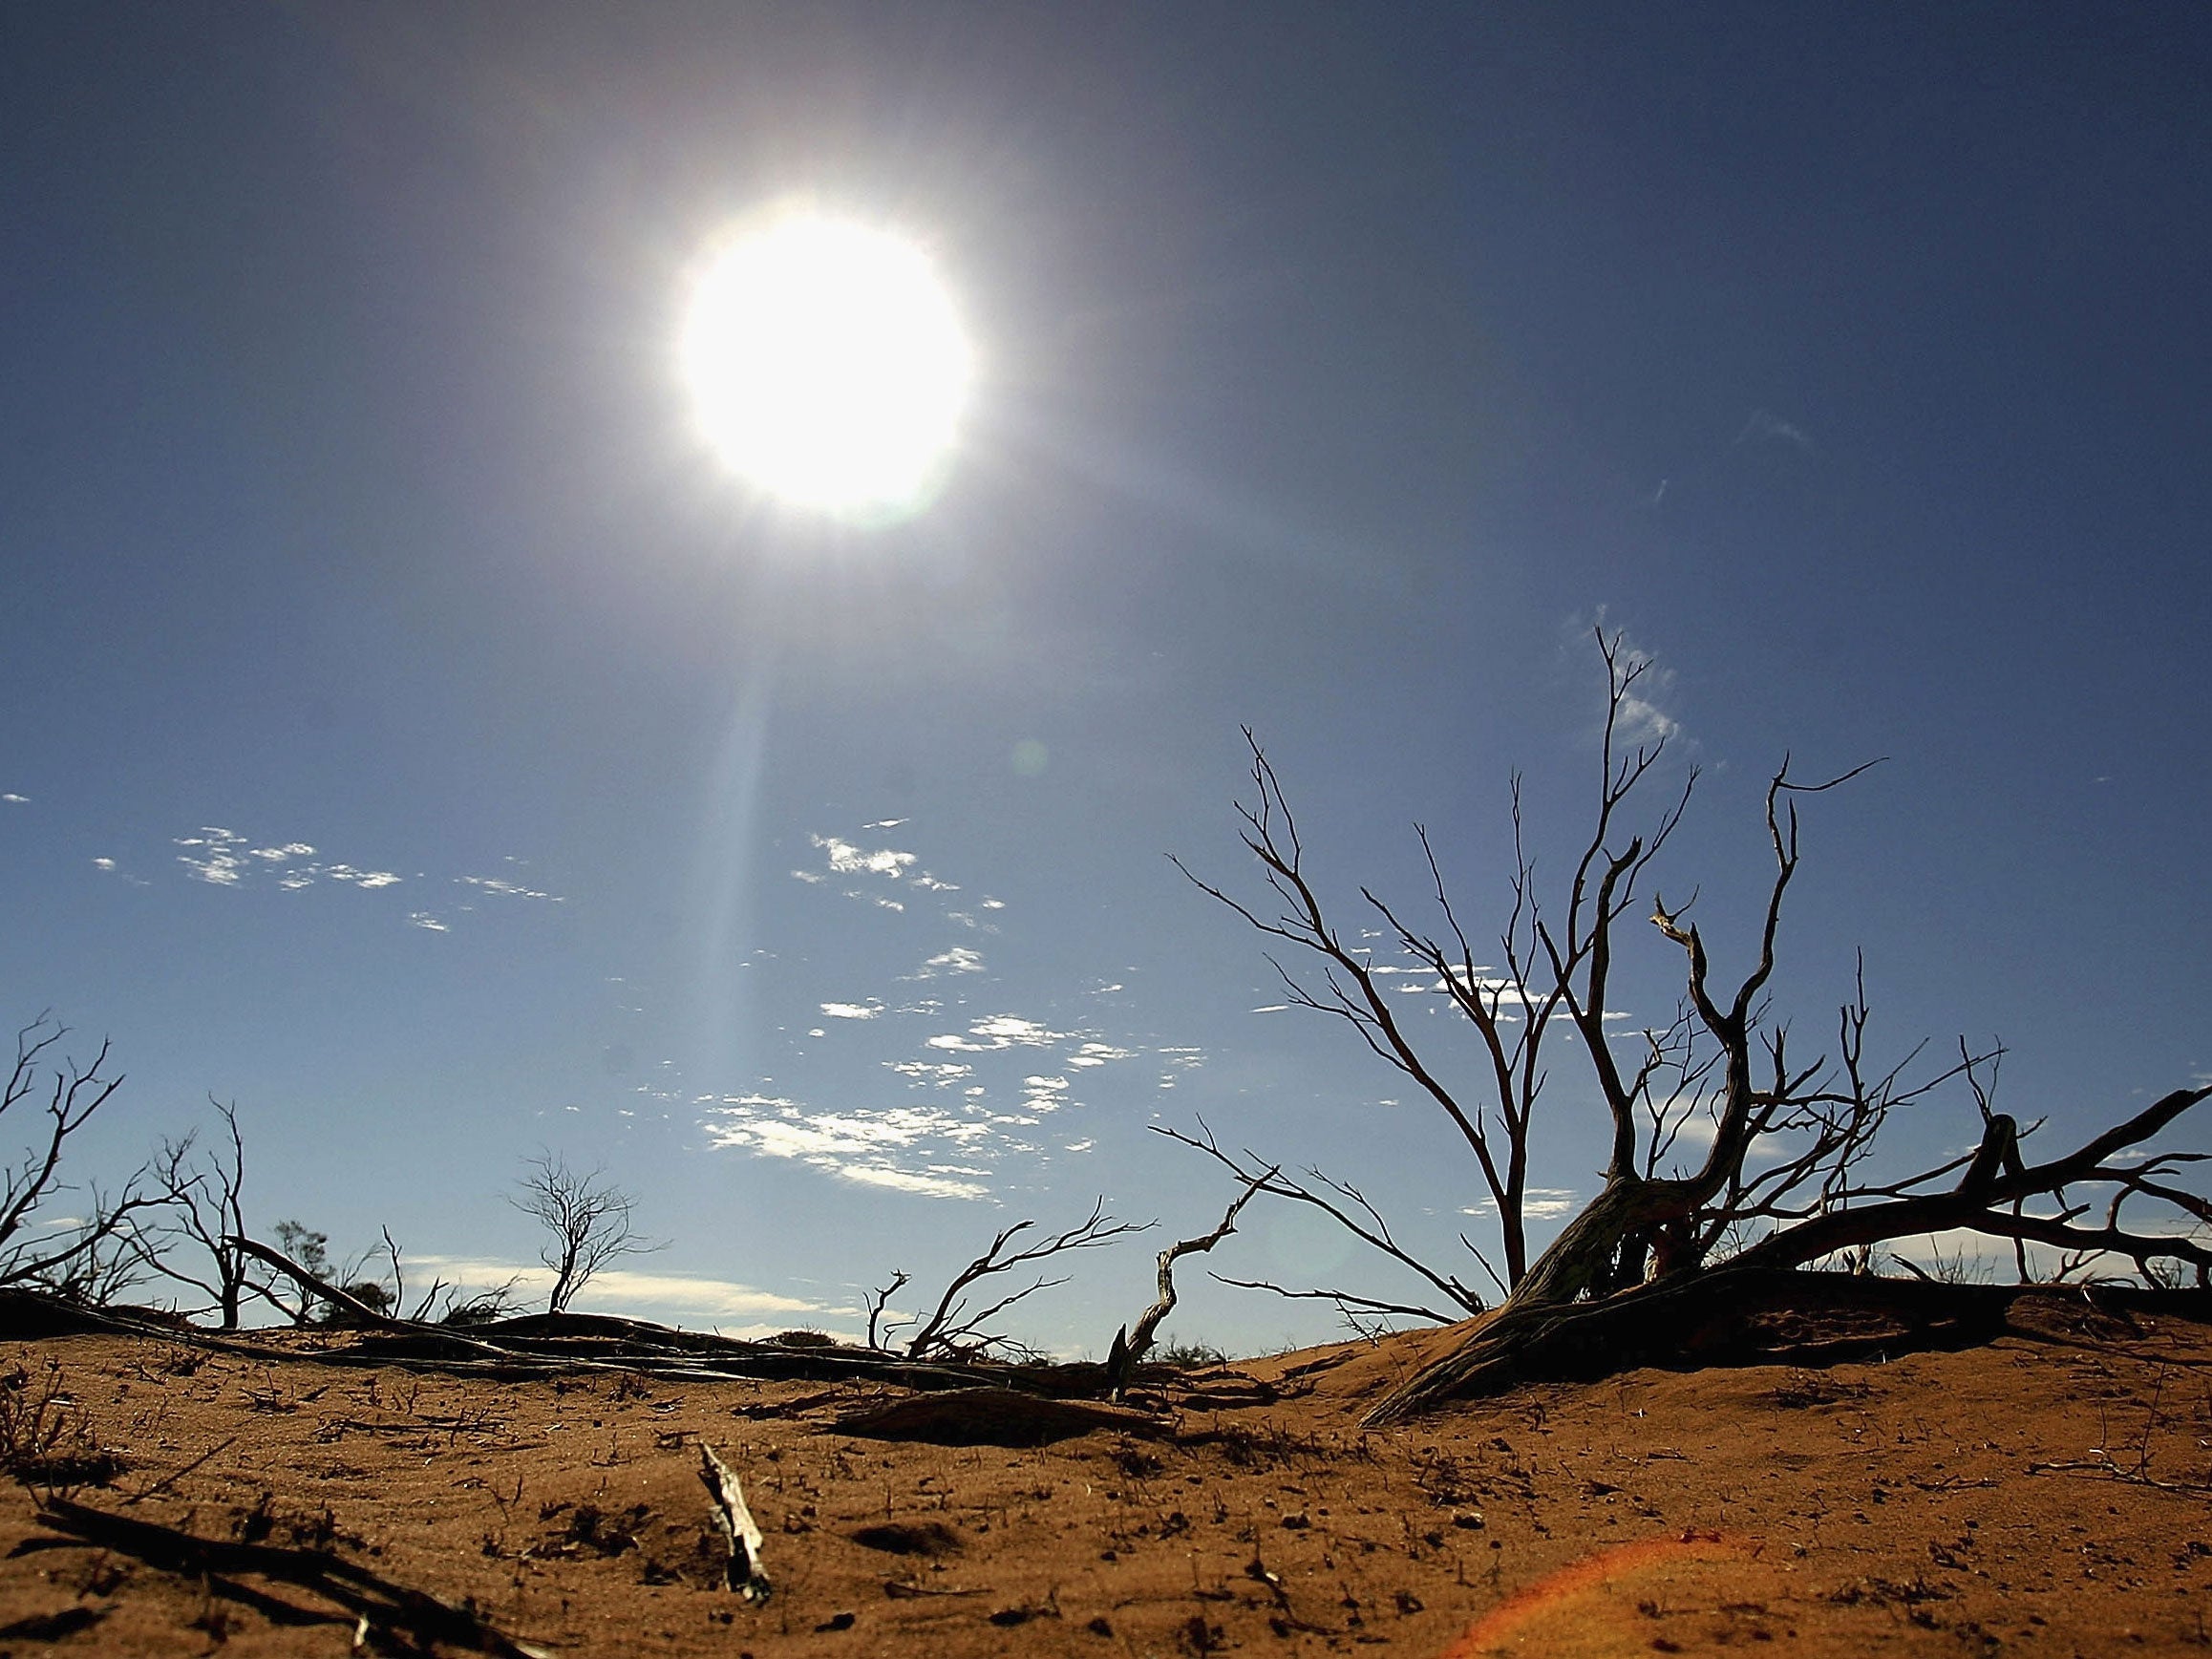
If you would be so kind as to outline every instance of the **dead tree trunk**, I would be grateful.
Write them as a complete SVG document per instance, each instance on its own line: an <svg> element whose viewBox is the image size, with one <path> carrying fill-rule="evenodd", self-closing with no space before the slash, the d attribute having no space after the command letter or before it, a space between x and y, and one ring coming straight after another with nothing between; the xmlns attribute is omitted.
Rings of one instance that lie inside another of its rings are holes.
<svg viewBox="0 0 2212 1659"><path fill-rule="evenodd" d="M1113 1400L1121 1400L1138 1366L1151 1350L1159 1328L1178 1304L1173 1276L1174 1264L1184 1255L1208 1252L1235 1231L1235 1223L1244 1206L1279 1172L1272 1170L1248 1181L1243 1193L1229 1205L1217 1227L1207 1234L1176 1243L1158 1254L1158 1298L1139 1317L1135 1327L1118 1329L1106 1362L1107 1379Z"/></svg>

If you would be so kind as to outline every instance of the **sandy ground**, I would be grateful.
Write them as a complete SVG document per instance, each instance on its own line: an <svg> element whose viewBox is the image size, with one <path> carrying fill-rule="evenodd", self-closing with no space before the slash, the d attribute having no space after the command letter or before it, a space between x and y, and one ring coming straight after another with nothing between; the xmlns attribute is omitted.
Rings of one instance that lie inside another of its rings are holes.
<svg viewBox="0 0 2212 1659"><path fill-rule="evenodd" d="M480 1611L504 1631L553 1651L618 1655L1311 1652L1385 1646L1423 1654L2199 1653L2212 1647L2212 1328L2169 1317L2120 1319L2055 1296L1991 1347L1829 1367L1634 1372L1596 1385L1535 1387L1383 1433L1357 1428L1359 1407L1444 1339L1437 1332L1195 1372L1169 1390L1166 1432L1095 1431L1036 1446L940 1443L980 1430L971 1414L931 1439L883 1439L834 1426L861 1408L904 1397L880 1386L735 1382L673 1388L625 1375L509 1383L209 1354L174 1344L103 1336L0 1344L0 1385L17 1417L50 1391L123 1466L69 1470L78 1502L214 1538L318 1549ZM415 1650L300 1587L245 1577L226 1588L110 1549L46 1543L33 1489L0 1490L0 1653L317 1655ZM698 1467L704 1440L739 1474L763 1531L774 1596L754 1606L724 1586Z"/></svg>

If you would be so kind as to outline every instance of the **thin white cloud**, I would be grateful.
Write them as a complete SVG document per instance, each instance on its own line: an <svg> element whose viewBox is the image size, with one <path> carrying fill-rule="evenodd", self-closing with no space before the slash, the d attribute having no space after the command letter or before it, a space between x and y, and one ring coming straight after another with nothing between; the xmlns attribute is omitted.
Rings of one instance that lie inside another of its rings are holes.
<svg viewBox="0 0 2212 1659"><path fill-rule="evenodd" d="M792 878L806 883L817 885L823 884L827 878L821 873L798 869L795 869L790 872Z"/></svg>
<svg viewBox="0 0 2212 1659"><path fill-rule="evenodd" d="M194 879L216 885L237 885L245 862L235 849L244 845L245 838L218 826L204 826L199 836L173 838L173 844L191 850L177 856Z"/></svg>
<svg viewBox="0 0 2212 1659"><path fill-rule="evenodd" d="M707 1315L752 1316L836 1311L817 1302L763 1290L742 1283L699 1275L603 1268L593 1275L582 1299L593 1307L664 1307ZM554 1275L538 1264L517 1265L499 1260L428 1255L409 1260L465 1289L486 1287L512 1282L525 1295L549 1291Z"/></svg>
<svg viewBox="0 0 2212 1659"><path fill-rule="evenodd" d="M977 1182L925 1171L910 1171L877 1165L849 1165L837 1170L840 1177L857 1183L907 1192L919 1196L961 1200L975 1200L988 1197L990 1189Z"/></svg>
<svg viewBox="0 0 2212 1659"><path fill-rule="evenodd" d="M95 867L105 872L115 872L117 868L117 861L111 858L103 857L96 857L92 861Z"/></svg>
<svg viewBox="0 0 2212 1659"><path fill-rule="evenodd" d="M456 883L475 887L486 893L530 901L543 901L557 904L565 903L564 898L501 879L472 876L455 877Z"/></svg>
<svg viewBox="0 0 2212 1659"><path fill-rule="evenodd" d="M1035 1021L1009 1014L989 1016L972 1023L966 1034L942 1034L925 1039L925 1047L944 1051L976 1053L996 1052L1017 1047L1047 1048L1071 1039L1075 1033L1054 1032Z"/></svg>
<svg viewBox="0 0 2212 1659"><path fill-rule="evenodd" d="M1761 408L1754 411L1735 441L1738 446L1755 439L1786 442L1809 454L1814 450L1813 440L1803 429Z"/></svg>
<svg viewBox="0 0 2212 1659"><path fill-rule="evenodd" d="M819 1004L820 1012L826 1017L848 1020L867 1020L879 1017L884 1010L882 1002L871 999L867 1003L827 1002Z"/></svg>
<svg viewBox="0 0 2212 1659"><path fill-rule="evenodd" d="M343 883L349 883L365 890L372 890L400 883L403 879L394 872L363 870L345 864L335 864L320 867L319 873L328 880Z"/></svg>
<svg viewBox="0 0 2212 1659"><path fill-rule="evenodd" d="M253 846L243 834L219 826L202 826L197 835L174 838L172 843L186 850L177 856L192 879L221 886L241 886L259 868L272 872L280 889L298 891L321 880L372 890L400 883L403 878L392 871L365 869L346 863L299 862L315 855L317 848L301 841Z"/></svg>
<svg viewBox="0 0 2212 1659"><path fill-rule="evenodd" d="M1101 1041L1092 1040L1081 1043L1069 1059L1068 1064L1080 1068L1097 1067L1113 1061L1126 1060L1138 1057L1140 1051L1116 1046Z"/></svg>
<svg viewBox="0 0 2212 1659"><path fill-rule="evenodd" d="M918 1086L923 1085L945 1087L973 1074L974 1069L971 1065L948 1062L940 1063L915 1059L882 1062L886 1068L908 1078Z"/></svg>
<svg viewBox="0 0 2212 1659"><path fill-rule="evenodd" d="M1526 1188L1523 1197L1523 1216L1529 1220L1556 1219L1571 1214L1576 1207L1578 1196L1572 1189ZM1461 1214L1478 1217L1488 1217L1498 1214L1495 1200L1485 1199L1474 1205L1460 1209Z"/></svg>
<svg viewBox="0 0 2212 1659"><path fill-rule="evenodd" d="M18 793L11 793L0 794L0 803L14 805L28 804L31 798Z"/></svg>
<svg viewBox="0 0 2212 1659"><path fill-rule="evenodd" d="M862 828L868 830L888 830L902 826L911 821L909 818L891 818L863 824Z"/></svg>
<svg viewBox="0 0 2212 1659"><path fill-rule="evenodd" d="M888 848L869 851L835 837L809 835L811 843L827 854L829 869L836 874L872 874L897 878L917 861L917 855Z"/></svg>
<svg viewBox="0 0 2212 1659"><path fill-rule="evenodd" d="M1629 691L1621 698L1616 727L1621 734L1631 740L1676 738L1682 731L1680 723L1648 700Z"/></svg>
<svg viewBox="0 0 2212 1659"><path fill-rule="evenodd" d="M936 878L927 871L924 871L908 879L908 884L928 891L953 892L961 890L958 884L948 883Z"/></svg>
<svg viewBox="0 0 2212 1659"><path fill-rule="evenodd" d="M974 973L985 971L985 961L980 951L965 946L957 946L926 960L910 979L923 980L947 975Z"/></svg>
<svg viewBox="0 0 2212 1659"><path fill-rule="evenodd" d="M423 929L437 932L446 932L451 930L449 925L428 912L415 911L410 913L408 920L411 925Z"/></svg>
<svg viewBox="0 0 2212 1659"><path fill-rule="evenodd" d="M980 1200L989 1189L973 1179L946 1173L941 1159L933 1166L931 1149L969 1146L991 1137L990 1126L966 1114L934 1106L897 1106L875 1112L812 1112L787 1097L754 1095L733 1097L713 1110L705 1126L710 1143L765 1157L795 1159L844 1180L934 1197Z"/></svg>
<svg viewBox="0 0 2212 1659"><path fill-rule="evenodd" d="M1071 1086L1068 1078L1037 1074L1023 1078L1023 1090L1026 1103L1033 1109L1055 1109L1070 1103L1067 1095Z"/></svg>

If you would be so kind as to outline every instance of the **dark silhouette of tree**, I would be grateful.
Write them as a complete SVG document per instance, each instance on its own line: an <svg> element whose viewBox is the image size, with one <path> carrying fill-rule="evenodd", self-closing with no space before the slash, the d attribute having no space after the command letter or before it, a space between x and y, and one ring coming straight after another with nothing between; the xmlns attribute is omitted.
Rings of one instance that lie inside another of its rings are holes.
<svg viewBox="0 0 2212 1659"><path fill-rule="evenodd" d="M542 1224L550 1237L541 1249L540 1260L555 1274L548 1299L548 1312L563 1313L585 1284L612 1260L663 1247L637 1232L633 1217L634 1202L629 1194L607 1181L604 1171L575 1172L561 1159L547 1151L529 1160L514 1205Z"/></svg>
<svg viewBox="0 0 2212 1659"><path fill-rule="evenodd" d="M133 1241L146 1267L159 1274L206 1294L223 1331L238 1329L246 1294L259 1294L287 1315L291 1308L250 1272L251 1259L232 1242L245 1231L242 1204L245 1171L244 1144L234 1105L209 1098L224 1129L223 1140L206 1157L199 1156L198 1131L188 1132L179 1140L163 1142L152 1165L150 1184L161 1201L160 1219L136 1228Z"/></svg>
<svg viewBox="0 0 2212 1659"><path fill-rule="evenodd" d="M0 1169L0 1286L30 1286L95 1304L107 1301L134 1281L138 1264L130 1242L133 1228L163 1197L144 1190L145 1169L135 1173L113 1200L93 1187L78 1224L61 1234L35 1224L43 1203L69 1188L59 1179L63 1156L70 1141L118 1090L124 1078L106 1073L111 1045L103 1041L89 1064L51 1054L69 1032L43 1013L18 1032L14 1061L0 1091L0 1128L11 1128L30 1113L38 1112L22 1156Z"/></svg>

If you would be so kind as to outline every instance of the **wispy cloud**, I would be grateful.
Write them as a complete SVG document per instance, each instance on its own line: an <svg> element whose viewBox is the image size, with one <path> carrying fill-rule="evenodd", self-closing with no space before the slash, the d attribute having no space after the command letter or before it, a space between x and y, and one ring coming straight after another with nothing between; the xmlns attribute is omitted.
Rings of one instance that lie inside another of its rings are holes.
<svg viewBox="0 0 2212 1659"><path fill-rule="evenodd" d="M415 911L410 913L408 920L411 925L426 930L436 932L446 932L451 930L449 925L429 912Z"/></svg>
<svg viewBox="0 0 2212 1659"><path fill-rule="evenodd" d="M931 1062L916 1058L883 1062L886 1068L908 1078L918 1086L925 1085L945 1087L972 1075L975 1070L972 1065L949 1062Z"/></svg>
<svg viewBox="0 0 2212 1659"><path fill-rule="evenodd" d="M530 901L541 901L558 904L566 903L564 897L529 887L504 879L474 876L455 877L456 884L470 886L488 894Z"/></svg>
<svg viewBox="0 0 2212 1659"><path fill-rule="evenodd" d="M824 1017L848 1020L867 1020L879 1017L884 1011L883 1003L872 998L867 1003L825 1002L819 1005Z"/></svg>
<svg viewBox="0 0 2212 1659"><path fill-rule="evenodd" d="M1053 1031L1040 1023L1020 1016L1006 1014L989 1016L973 1022L966 1034L950 1033L932 1036L925 1040L925 1047L942 1051L980 1053L997 1052L1017 1047L1048 1048L1070 1039L1075 1034Z"/></svg>
<svg viewBox="0 0 2212 1659"><path fill-rule="evenodd" d="M830 872L838 874L871 874L896 878L918 861L916 854L887 848L869 851L835 837L818 835L810 835L811 843L826 853Z"/></svg>
<svg viewBox="0 0 2212 1659"><path fill-rule="evenodd" d="M953 946L943 952L927 959L910 979L924 980L948 975L977 973L985 970L985 961L980 951L965 946Z"/></svg>
<svg viewBox="0 0 2212 1659"><path fill-rule="evenodd" d="M1738 446L1754 440L1786 442L1806 453L1812 453L1814 442L1803 429L1774 415L1763 407L1753 411L1735 442Z"/></svg>
<svg viewBox="0 0 2212 1659"><path fill-rule="evenodd" d="M700 1275L604 1268L593 1275L583 1300L594 1307L654 1307L682 1309L698 1314L735 1317L843 1311L816 1302L764 1290L742 1283ZM410 1265L421 1266L467 1290L513 1283L525 1295L549 1291L554 1275L537 1264L520 1265L495 1259L430 1255L409 1258Z"/></svg>
<svg viewBox="0 0 2212 1659"><path fill-rule="evenodd" d="M393 871L359 868L349 863L314 861L317 850L312 844L297 841L254 846L245 835L220 826L202 826L197 835L173 838L173 844L183 849L177 859L194 880L221 886L241 887L259 873L268 873L282 890L300 890L321 880L369 890L399 884L403 879Z"/></svg>
<svg viewBox="0 0 2212 1659"><path fill-rule="evenodd" d="M1139 1051L1095 1040L1081 1042L1066 1062L1073 1067L1085 1069L1102 1066L1112 1061L1126 1060L1138 1057Z"/></svg>
<svg viewBox="0 0 2212 1659"><path fill-rule="evenodd" d="M1035 1074L1025 1077L1022 1084L1024 1105L1031 1111L1044 1113L1057 1110L1072 1103L1069 1093L1071 1085L1067 1077Z"/></svg>
<svg viewBox="0 0 2212 1659"><path fill-rule="evenodd" d="M1526 1188L1523 1197L1523 1215L1528 1220L1548 1220L1568 1216L1577 1207L1578 1196L1572 1189ZM1477 1217L1490 1217L1498 1214L1495 1200L1485 1199L1474 1205L1462 1208L1460 1214Z"/></svg>
<svg viewBox="0 0 2212 1659"><path fill-rule="evenodd" d="M14 805L30 804L30 798L17 793L11 792L0 795L0 803Z"/></svg>
<svg viewBox="0 0 2212 1659"><path fill-rule="evenodd" d="M787 1097L756 1095L728 1097L712 1112L705 1128L712 1145L747 1150L758 1156L794 1159L848 1181L933 1197L971 1200L989 1196L971 1164L949 1164L946 1154L992 1138L993 1126L977 1115L936 1106L896 1106L874 1112L813 1111Z"/></svg>

